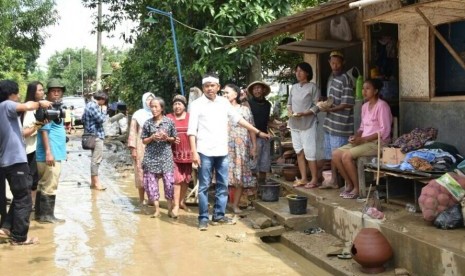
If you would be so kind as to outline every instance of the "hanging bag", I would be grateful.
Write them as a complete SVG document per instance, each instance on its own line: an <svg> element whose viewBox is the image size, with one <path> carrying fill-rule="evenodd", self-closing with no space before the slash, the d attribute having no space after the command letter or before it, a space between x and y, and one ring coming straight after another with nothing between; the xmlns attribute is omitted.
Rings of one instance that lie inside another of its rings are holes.
<svg viewBox="0 0 465 276"><path fill-rule="evenodd" d="M339 18L331 19L330 24L330 33L332 38L334 39L346 41L351 41L352 39L351 29L347 20L344 16L340 16Z"/></svg>
<svg viewBox="0 0 465 276"><path fill-rule="evenodd" d="M91 150L95 149L96 139L97 139L97 135L92 133L84 133L82 136L82 148L86 150Z"/></svg>

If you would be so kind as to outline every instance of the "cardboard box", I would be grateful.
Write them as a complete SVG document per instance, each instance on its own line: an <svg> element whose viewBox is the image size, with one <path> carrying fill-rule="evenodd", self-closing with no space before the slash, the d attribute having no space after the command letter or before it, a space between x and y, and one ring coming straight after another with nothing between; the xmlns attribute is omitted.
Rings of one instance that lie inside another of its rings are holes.
<svg viewBox="0 0 465 276"><path fill-rule="evenodd" d="M405 158L405 154L400 151L400 148L388 147L383 147L382 152L382 164L396 165L401 163L404 159Z"/></svg>

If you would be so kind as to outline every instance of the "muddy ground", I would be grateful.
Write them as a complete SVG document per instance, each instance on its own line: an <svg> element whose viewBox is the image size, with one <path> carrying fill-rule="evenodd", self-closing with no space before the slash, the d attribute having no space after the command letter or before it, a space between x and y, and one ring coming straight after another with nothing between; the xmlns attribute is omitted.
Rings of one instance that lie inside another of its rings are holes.
<svg viewBox="0 0 465 276"><path fill-rule="evenodd" d="M103 164L100 169L102 182L107 187L107 191L97 191L89 189L90 173L90 151L81 150L79 137L73 136L68 144L68 160L64 163L57 196L56 216L67 220L63 225L43 225L31 220L30 235L40 238L40 244L27 246L0 245L0 270L2 275L137 275L144 273L151 275L325 275L322 270L279 246L271 246L250 234L250 229L241 219L235 226L210 226L207 232L200 232L197 228L197 206L190 206L193 212L185 212L181 210L179 220L168 218L166 209L162 209L162 218L150 218L151 209L142 210L138 207L137 192L134 187L133 176L130 171L129 156L125 148L117 143L108 144Z"/></svg>

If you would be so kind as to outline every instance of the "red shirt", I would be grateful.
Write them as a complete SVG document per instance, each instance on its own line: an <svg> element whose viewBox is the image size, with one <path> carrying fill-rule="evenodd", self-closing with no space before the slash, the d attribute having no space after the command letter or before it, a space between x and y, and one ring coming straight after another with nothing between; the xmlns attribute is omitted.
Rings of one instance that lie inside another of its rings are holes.
<svg viewBox="0 0 465 276"><path fill-rule="evenodd" d="M180 144L172 144L173 158L175 163L192 163L192 156L189 139L187 133L189 118L189 113L186 112L185 119L177 119L173 113L167 115L167 117L171 119L175 124L177 132L177 136L180 140Z"/></svg>

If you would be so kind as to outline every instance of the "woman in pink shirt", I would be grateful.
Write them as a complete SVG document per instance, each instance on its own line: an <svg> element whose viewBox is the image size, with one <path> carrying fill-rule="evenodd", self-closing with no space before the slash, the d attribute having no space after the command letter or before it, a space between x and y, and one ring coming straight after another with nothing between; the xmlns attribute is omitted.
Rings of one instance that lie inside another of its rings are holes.
<svg viewBox="0 0 465 276"><path fill-rule="evenodd" d="M388 144L390 140L392 117L389 105L383 100L378 97L383 84L381 80L377 79L367 79L363 85L363 96L365 102L362 107L361 120L360 128L354 136L349 137L349 144L348 144L332 152L332 157L338 171L344 179L346 184L345 190L339 195L346 199L354 199L358 197L359 193L357 168L355 162L358 157L376 155L378 148L378 132L383 145Z"/></svg>

